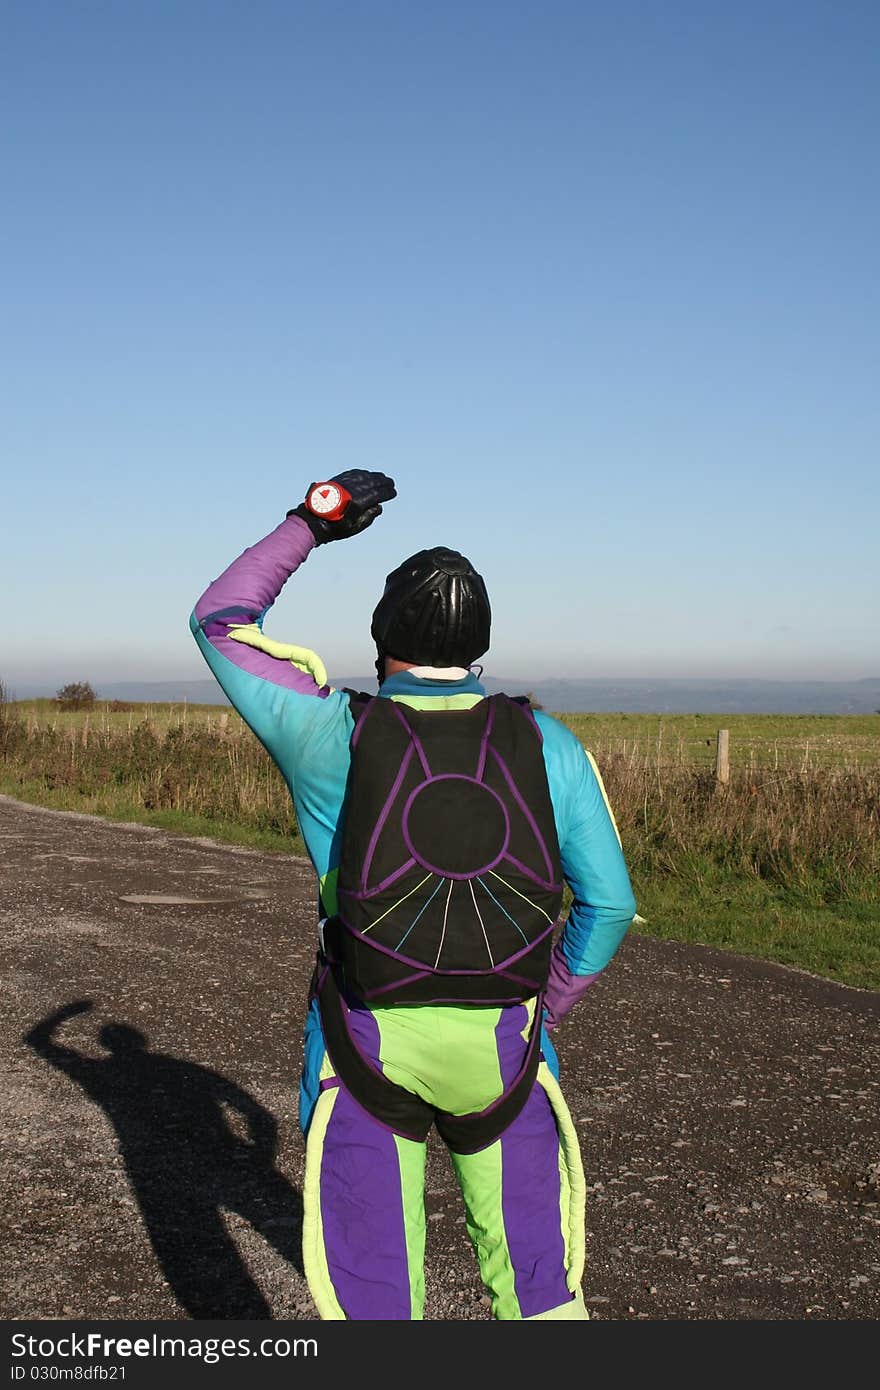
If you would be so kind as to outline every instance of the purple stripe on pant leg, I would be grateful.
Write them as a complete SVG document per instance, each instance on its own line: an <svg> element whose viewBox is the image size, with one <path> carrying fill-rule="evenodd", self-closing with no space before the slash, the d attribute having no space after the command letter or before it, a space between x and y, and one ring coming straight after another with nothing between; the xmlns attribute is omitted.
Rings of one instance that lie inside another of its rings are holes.
<svg viewBox="0 0 880 1390"><path fill-rule="evenodd" d="M565 1279L564 1246L560 1218L559 1140L552 1109L543 1088L536 1083L522 1112L502 1136L502 1208L509 1252L514 1271L516 1294L523 1318L555 1308L572 1298ZM524 1005L503 1009L495 1031L503 1086L510 1086L521 1067L526 1044L520 1035L528 1017Z"/></svg>
<svg viewBox="0 0 880 1390"><path fill-rule="evenodd" d="M380 1032L375 1016L369 1008L343 1005L348 1008L347 1019L349 1030L363 1056L381 1071L381 1065L379 1060L380 1044Z"/></svg>
<svg viewBox="0 0 880 1390"><path fill-rule="evenodd" d="M325 1141L321 1183L321 1203L325 1245L332 1281L347 1317L353 1320L411 1319L409 1276L397 1149L392 1132L369 1116L341 1085ZM379 1068L380 1034L375 1016L368 1008L348 1007L347 1020L350 1033L363 1056Z"/></svg>
<svg viewBox="0 0 880 1390"><path fill-rule="evenodd" d="M502 1209L509 1252L515 1275L514 1286L523 1319L557 1307L572 1299L565 1278L564 1247L560 1215L559 1144L555 1120L548 1098L537 1082L524 1109L502 1137Z"/></svg>
<svg viewBox="0 0 880 1390"><path fill-rule="evenodd" d="M321 1164L320 1197L324 1244L331 1280L338 1300L348 1320L411 1320L411 1302L403 1205L397 1149L393 1135L371 1119L340 1084L324 1140Z"/></svg>
<svg viewBox="0 0 880 1390"><path fill-rule="evenodd" d="M512 1085L522 1066L527 1046L521 1034L528 1021L528 1013L524 1004L502 1007L499 1019L495 1029L495 1037L502 1082L505 1089Z"/></svg>

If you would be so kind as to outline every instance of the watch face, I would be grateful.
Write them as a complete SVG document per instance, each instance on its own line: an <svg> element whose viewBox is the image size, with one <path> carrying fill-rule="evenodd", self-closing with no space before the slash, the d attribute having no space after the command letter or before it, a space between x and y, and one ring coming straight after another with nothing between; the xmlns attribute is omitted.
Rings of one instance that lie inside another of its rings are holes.
<svg viewBox="0 0 880 1390"><path fill-rule="evenodd" d="M309 496L308 505L311 511L321 516L331 513L338 509L342 499L340 490L334 483L319 483L312 491Z"/></svg>

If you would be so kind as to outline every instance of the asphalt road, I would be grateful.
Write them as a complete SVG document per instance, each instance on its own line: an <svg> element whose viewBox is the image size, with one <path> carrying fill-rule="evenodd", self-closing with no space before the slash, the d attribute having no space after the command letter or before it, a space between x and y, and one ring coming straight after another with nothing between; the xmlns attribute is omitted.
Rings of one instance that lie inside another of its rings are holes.
<svg viewBox="0 0 880 1390"><path fill-rule="evenodd" d="M7 1319L313 1319L299 1252L303 1147L295 1116L300 1034L314 950L313 886L306 862L74 814L49 812L0 797L0 943L3 1125L0 1134L0 1317ZM594 1320L875 1319L880 1315L880 997L718 951L658 942L634 934L558 1035L562 1083L580 1133L589 1186L585 1297ZM428 1319L487 1320L488 1313L446 1153L432 1142L428 1170Z"/></svg>

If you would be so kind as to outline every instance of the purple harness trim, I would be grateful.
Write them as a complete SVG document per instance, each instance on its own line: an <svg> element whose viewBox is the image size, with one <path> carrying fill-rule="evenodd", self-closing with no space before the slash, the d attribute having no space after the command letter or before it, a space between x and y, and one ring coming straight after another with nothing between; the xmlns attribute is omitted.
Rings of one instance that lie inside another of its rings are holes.
<svg viewBox="0 0 880 1390"><path fill-rule="evenodd" d="M411 747L415 749L417 753L426 777L429 779L433 776L421 741L411 727L395 701L390 701L395 715L406 731L411 743Z"/></svg>
<svg viewBox="0 0 880 1390"><path fill-rule="evenodd" d="M525 802L510 773L504 760L493 746L490 750L496 761L515 800L524 814L541 850L547 870L549 886L553 887L552 875L553 871L551 862L545 841L530 810Z"/></svg>
<svg viewBox="0 0 880 1390"><path fill-rule="evenodd" d="M420 976L434 975L472 977L489 976L508 973L506 969L528 954L549 934L555 929L555 923L551 923L528 944L493 967L481 969L444 969L435 971L423 963L372 939L368 943L371 949L379 952L403 964L414 967ZM356 941L363 941L363 934L346 922L338 911L335 919Z"/></svg>
<svg viewBox="0 0 880 1390"><path fill-rule="evenodd" d="M562 885L551 881L542 879L540 876L519 861L516 857L509 853L504 856L509 863L538 886L547 890L556 890L560 889Z"/></svg>
<svg viewBox="0 0 880 1390"><path fill-rule="evenodd" d="M462 774L450 773L432 777L430 783L422 783L409 794L403 810L401 821L401 830L404 843L415 861L440 877L461 881L471 880L495 867L505 856L510 837L510 823L506 806L494 790L477 779L468 777ZM433 865L420 855L412 842L409 830L408 820L412 805L418 795L429 785L448 780L464 781L481 787L491 796L495 798L503 813L505 829L503 846L494 859L479 868L466 873L459 873Z"/></svg>
<svg viewBox="0 0 880 1390"><path fill-rule="evenodd" d="M517 703L527 718L532 729L539 742L543 747L544 737L530 704L522 704L517 701L511 701L511 703Z"/></svg>
<svg viewBox="0 0 880 1390"><path fill-rule="evenodd" d="M412 744L407 749L394 782L373 831L368 847L361 874L361 890L365 895L368 891L367 880L374 853L382 830L387 820L411 760L413 751ZM394 875L390 880L386 880L382 887L394 879Z"/></svg>
<svg viewBox="0 0 880 1390"><path fill-rule="evenodd" d="M448 997L431 997L431 1004L469 1004L488 1007L506 1005L509 1001L496 999L488 1000L485 995L478 998L468 998L457 995ZM365 1000L377 1000L381 996L404 985L409 985L430 977L430 969L410 976L394 983L378 987L365 993ZM494 978L502 978L522 987L523 998L529 998L535 994L535 980L527 980L508 971L497 970L493 972L484 972ZM465 972L444 972L445 975Z"/></svg>
<svg viewBox="0 0 880 1390"><path fill-rule="evenodd" d="M342 888L337 889L339 896L345 896L360 901L368 901L409 871L416 863L415 859L410 859L374 887L363 892L359 892Z"/></svg>
<svg viewBox="0 0 880 1390"><path fill-rule="evenodd" d="M487 700L485 725L480 738L475 777L458 772L433 775L422 741L397 702L389 701L393 716L406 731L407 743L394 779L371 834L360 876L360 891L339 886L339 899L361 904L369 902L411 871L417 863L442 881L478 882L492 896L481 876L505 861L529 882L557 894L562 884L553 881L553 866L545 839L502 754L490 743L496 709L493 700ZM468 873L445 870L429 862L416 850L408 819L418 794L428 785L445 780L466 781L489 792L503 811L504 845L492 862ZM473 982L475 987L493 978L506 982L526 998L535 993L535 978L524 978L515 968L518 962L532 955L555 930L556 922L549 922L529 941L511 917L524 944L511 955L489 966L469 969L436 968L423 959L414 959L400 949L410 932L399 941L396 948L366 935L369 928L356 928L346 921L339 909L335 918L350 940L361 943L409 973L369 990L364 979L358 984L364 999L376 1001L426 981L440 983L443 977ZM408 795L401 810L400 831L403 844L411 857L377 884L369 888L368 878L380 839L387 826L415 754L425 777ZM510 853L511 819L507 803L485 780L488 755L490 751L512 798L520 810L540 851L548 875L545 879ZM354 748L376 698L372 696L356 723L351 742ZM506 697L508 704L517 703L537 739L543 744L542 734L531 710ZM431 1001L485 1005L501 1002L482 996L472 1000L455 996ZM436 897L436 889L418 915Z"/></svg>
<svg viewBox="0 0 880 1390"><path fill-rule="evenodd" d="M481 740L479 758L476 774L476 780L482 784L483 779L489 739L494 722L495 707L490 701L485 729ZM509 821L508 823L508 835L509 833Z"/></svg>
<svg viewBox="0 0 880 1390"><path fill-rule="evenodd" d="M366 705L365 705L355 723L355 726L351 737L350 746L354 748L359 740L362 728L368 715L374 704L377 697L371 697Z"/></svg>

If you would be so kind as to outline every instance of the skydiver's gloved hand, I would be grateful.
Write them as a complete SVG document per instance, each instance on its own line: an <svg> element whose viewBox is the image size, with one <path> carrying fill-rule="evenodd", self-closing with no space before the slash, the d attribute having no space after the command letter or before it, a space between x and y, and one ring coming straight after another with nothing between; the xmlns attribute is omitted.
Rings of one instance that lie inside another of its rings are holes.
<svg viewBox="0 0 880 1390"><path fill-rule="evenodd" d="M287 516L295 515L305 521L311 530L318 545L356 535L368 527L382 512L382 503L397 496L394 481L384 473L356 469L344 471L323 483L312 483L307 491L306 498L300 505L288 511Z"/></svg>

